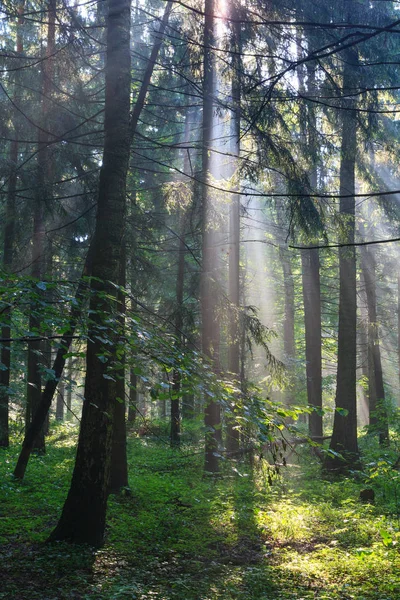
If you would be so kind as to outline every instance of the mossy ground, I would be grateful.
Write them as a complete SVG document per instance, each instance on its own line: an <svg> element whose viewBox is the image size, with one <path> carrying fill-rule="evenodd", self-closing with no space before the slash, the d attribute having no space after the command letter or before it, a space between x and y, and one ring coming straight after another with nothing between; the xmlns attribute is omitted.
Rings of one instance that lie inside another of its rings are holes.
<svg viewBox="0 0 400 600"><path fill-rule="evenodd" d="M268 484L265 464L257 462L253 468L245 462L225 462L221 476L215 479L202 477L202 453L196 448L187 446L183 451L171 450L159 440L129 438L130 494L110 498L106 543L101 550L45 542L59 516L68 488L74 458L75 428L57 427L49 440L47 456L32 457L24 482L13 481L12 474L19 446L0 450L0 599L12 600L114 599L243 600L400 600L400 555L398 550L397 477L393 470L385 470L385 461L372 483L376 490L376 505L362 505L357 498L363 482L352 478L329 482L320 477L319 467L308 452L284 470L271 488Z"/></svg>

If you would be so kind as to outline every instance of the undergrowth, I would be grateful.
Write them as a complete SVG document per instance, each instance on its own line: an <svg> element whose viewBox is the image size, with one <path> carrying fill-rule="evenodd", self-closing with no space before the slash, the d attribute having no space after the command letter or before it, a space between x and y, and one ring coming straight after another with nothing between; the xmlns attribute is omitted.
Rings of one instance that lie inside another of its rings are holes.
<svg viewBox="0 0 400 600"><path fill-rule="evenodd" d="M46 456L32 457L23 483L14 481L12 475L19 447L16 442L9 449L0 451L0 599L31 600L94 599L225 600L396 600L400 599L400 558L397 544L400 539L397 494L396 450L382 450L366 437L363 443L365 470L336 481L324 481L314 455L306 449L299 450L293 464L287 466L270 486L268 482L268 468L264 460L253 463L224 461L221 476L215 479L202 477L203 456L199 447L187 445L182 451L170 449L158 439L139 439L132 436L129 441L130 490L110 498L106 542L101 551L59 543L45 543L60 514L68 489L75 452L76 428L65 426L54 426ZM359 491L367 485L375 490L376 505L359 503Z"/></svg>

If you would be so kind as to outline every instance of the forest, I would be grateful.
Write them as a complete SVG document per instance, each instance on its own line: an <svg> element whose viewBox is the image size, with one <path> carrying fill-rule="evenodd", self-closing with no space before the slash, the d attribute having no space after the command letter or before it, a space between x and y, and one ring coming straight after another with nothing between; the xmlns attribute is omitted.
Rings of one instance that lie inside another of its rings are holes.
<svg viewBox="0 0 400 600"><path fill-rule="evenodd" d="M400 120L400 0L0 0L0 600L400 600Z"/></svg>

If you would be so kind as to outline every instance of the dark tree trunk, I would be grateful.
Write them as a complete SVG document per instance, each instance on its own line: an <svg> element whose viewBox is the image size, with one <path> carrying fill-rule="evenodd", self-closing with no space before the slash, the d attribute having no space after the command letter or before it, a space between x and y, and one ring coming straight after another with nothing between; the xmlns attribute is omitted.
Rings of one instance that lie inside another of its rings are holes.
<svg viewBox="0 0 400 600"><path fill-rule="evenodd" d="M315 409L309 416L309 436L323 436L322 407L322 368L321 345L321 304L320 281L320 266L319 253L318 249L303 250L301 254L302 262L302 270L303 292L305 327L306 361L307 393L308 405Z"/></svg>
<svg viewBox="0 0 400 600"><path fill-rule="evenodd" d="M46 243L44 210L45 206L43 198L49 197L49 187L51 172L51 158L48 150L49 134L46 132L50 107L49 100L51 96L54 76L55 31L56 13L56 0L49 0L47 15L47 37L46 54L42 69L42 83L41 120L43 129L39 129L37 178L35 189L33 224L32 255L32 277L36 280L41 280L45 273L45 251ZM41 380L40 365L43 360L42 356L43 344L39 340L28 343L27 397L26 422L26 431L39 405L41 397ZM37 316L36 308L33 304L29 319L29 331L41 333L41 324ZM41 453L45 452L45 428L43 427L35 439L34 448ZM40 292L39 288L35 291Z"/></svg>
<svg viewBox="0 0 400 600"><path fill-rule="evenodd" d="M376 274L375 255L374 250L367 247L361 247L361 261L366 289L366 293L368 314L368 344L369 366L369 416L370 432L379 435L379 440L381 445L387 444L389 440L388 420L385 405L385 393L381 357L379 337L379 329L377 315Z"/></svg>
<svg viewBox="0 0 400 600"><path fill-rule="evenodd" d="M60 382L58 388L57 398L56 405L56 420L62 422L64 421L64 402L65 390L65 386L63 382Z"/></svg>
<svg viewBox="0 0 400 600"><path fill-rule="evenodd" d="M369 421L369 393L367 387L370 383L368 331L368 315L365 280L361 270L360 279L360 296L361 300L360 305L360 313L361 323L357 331L358 336L357 341L359 359L358 360L359 365L358 367L362 377L362 384L360 387L361 398L362 404L359 413L358 418L361 425L366 425Z"/></svg>
<svg viewBox="0 0 400 600"><path fill-rule="evenodd" d="M356 385L356 334L357 312L356 279L356 256L354 246L339 248L340 289L339 306L338 355L337 384L335 403L336 408L330 450L341 454L343 458L333 455L328 455L325 465L328 470L337 471L344 471L358 464ZM340 211L344 224L344 232L341 240L348 244L354 244L355 236L355 167L357 148L357 115L355 101L352 97L346 102L342 117L342 131L340 177L340 195L349 197L340 199ZM343 93L347 94L354 89L356 79L355 74L358 57L356 49L346 51L343 80Z"/></svg>
<svg viewBox="0 0 400 600"><path fill-rule="evenodd" d="M120 255L123 241L126 197L126 181L129 159L130 136L129 128L130 74L130 0L109 0L109 10L107 20L107 35L105 113L105 136L103 160L100 176L98 199L98 209L93 247L93 256L90 306L92 318L89 327L89 337L87 352L85 395L76 460L71 486L59 523L50 538L54 540L66 540L98 546L103 543L110 474L113 422L117 392L115 382L116 371L114 361L118 360L115 337L111 331L108 335L112 343L105 346L102 340L104 336L103 327L107 318L112 316L116 308L115 288L107 283L115 280L120 268ZM107 355L107 362L102 362L99 357Z"/></svg>
<svg viewBox="0 0 400 600"><path fill-rule="evenodd" d="M315 249L302 251L301 255L305 332L305 345L307 392L307 403L314 408L308 419L309 436L323 436L322 401L322 347L321 314L320 265L319 250ZM316 136L316 114L314 105L303 103L300 110L300 127L303 143L309 155L309 185L312 192L316 191L318 178L317 159L319 152ZM314 96L318 93L316 82L316 69L313 63L308 62L305 66L301 64L298 70L300 91L304 94ZM307 31L306 40L309 47L313 47L315 43L313 32ZM298 44L299 58L303 55L302 43L300 38ZM300 4L298 10L301 19Z"/></svg>
<svg viewBox="0 0 400 600"><path fill-rule="evenodd" d="M72 357L69 357L68 361L67 370L67 377L68 385L67 383L66 402L66 410L67 408L66 416L67 420L70 420L72 415L72 370L73 362Z"/></svg>
<svg viewBox="0 0 400 600"><path fill-rule="evenodd" d="M215 373L220 370L220 331L217 313L217 305L218 301L216 280L218 263L216 248L216 238L215 219L212 213L212 201L209 185L210 167L210 157L212 150L212 132L214 105L213 99L215 70L215 59L212 50L215 46L214 22L215 8L215 0L205 0L204 44L203 105L202 177L203 181L202 190L202 260L201 293L202 337L202 352L210 362ZM213 473L218 472L219 466L217 451L219 443L221 426L220 405L216 399L206 393L205 414L205 471Z"/></svg>
<svg viewBox="0 0 400 600"><path fill-rule="evenodd" d="M228 286L228 296L230 308L228 360L228 368L238 384L240 376L240 334L239 330L240 314L240 205L241 201L239 181L233 181L234 189L237 193L231 195L229 209L229 263ZM235 180L239 176L238 172L240 152L240 138L241 68L241 27L236 0L232 0L231 12L232 20L231 42L234 52L232 60L232 103L230 131L231 141L230 147L232 168L232 176ZM240 431L234 415L227 415L227 451L233 453L238 451L240 446Z"/></svg>
<svg viewBox="0 0 400 600"><path fill-rule="evenodd" d="M294 302L295 292L290 254L288 250L284 248L280 248L279 255L283 273L284 297L284 311L283 334L284 358L289 379L289 386L291 386L293 379L294 361L296 352L295 349L295 333L294 329L295 319L295 307ZM287 405L294 404L293 392L290 388L285 391L284 398Z"/></svg>
<svg viewBox="0 0 400 600"><path fill-rule="evenodd" d="M398 296L397 297L397 343L398 359L399 381L399 388L400 386L400 273L398 274L397 283L397 292ZM400 406L400 401L398 403Z"/></svg>
<svg viewBox="0 0 400 600"><path fill-rule="evenodd" d="M17 124L15 125L13 134L14 138L10 146L10 163L11 173L9 179L6 200L6 210L4 228L3 265L4 270L7 274L12 272L14 251L16 206L17 171L19 147L18 139L19 133ZM11 359L11 342L1 342L0 361L3 366L0 372L0 447L9 447L9 394ZM23 42L22 27L24 20L23 15L25 3L24 0L18 4L17 10L18 14L16 47L17 55L22 55L23 51ZM1 335L3 339L11 339L11 329L10 325L11 317L11 310L9 307L2 311L2 321L4 324L1 329ZM15 124L19 121L15 115Z"/></svg>

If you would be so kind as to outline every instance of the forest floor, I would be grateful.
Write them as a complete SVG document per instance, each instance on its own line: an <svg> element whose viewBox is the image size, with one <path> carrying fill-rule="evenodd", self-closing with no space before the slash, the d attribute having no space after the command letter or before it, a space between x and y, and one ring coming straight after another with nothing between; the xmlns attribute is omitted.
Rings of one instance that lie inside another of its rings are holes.
<svg viewBox="0 0 400 600"><path fill-rule="evenodd" d="M73 426L58 426L49 440L47 455L32 457L24 482L13 481L12 474L18 450L17 442L9 450L0 449L0 599L31 600L96 599L136 600L232 600L400 600L400 539L397 495L398 473L392 469L389 455L370 461L368 475L376 493L376 505L359 503L359 491L365 484L365 475L333 481L324 480L310 450L301 451L294 464L284 468L271 487L268 483L268 468L263 460L251 467L248 463L224 461L222 473L218 478L203 478L202 455L196 448L187 446L182 450L171 450L159 440L131 438L129 442L130 484L132 492L110 498L106 544L99 550L59 543L44 543L58 519L68 488L74 457L76 430Z"/></svg>

